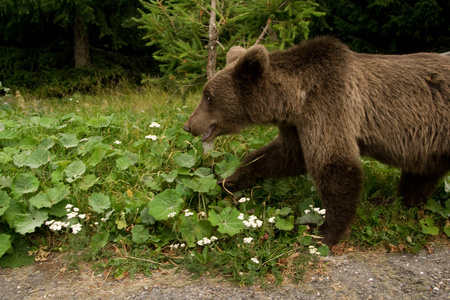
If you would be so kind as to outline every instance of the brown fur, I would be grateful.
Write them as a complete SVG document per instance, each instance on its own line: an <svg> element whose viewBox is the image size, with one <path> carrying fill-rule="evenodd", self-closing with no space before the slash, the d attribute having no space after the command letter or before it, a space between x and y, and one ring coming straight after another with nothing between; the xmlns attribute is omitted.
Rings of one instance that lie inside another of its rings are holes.
<svg viewBox="0 0 450 300"><path fill-rule="evenodd" d="M232 192L250 187L259 179L273 177L294 176L307 172L311 174L326 211L326 218L323 226L324 242L331 246L335 245L348 229L355 214L363 179L363 173L359 159L360 155L370 156L402 170L399 192L408 206L417 205L427 199L435 186L450 168L450 58L437 54L422 53L406 55L372 55L356 53L334 38L324 37L308 41L299 46L269 54L263 46L255 46L247 50L236 48L227 56L228 66L205 84L203 98L183 128L195 135L205 134L202 140L211 141L219 135L239 132L243 128L252 124L272 124L279 127L279 135L267 145L249 154L235 172L222 183Z"/></svg>

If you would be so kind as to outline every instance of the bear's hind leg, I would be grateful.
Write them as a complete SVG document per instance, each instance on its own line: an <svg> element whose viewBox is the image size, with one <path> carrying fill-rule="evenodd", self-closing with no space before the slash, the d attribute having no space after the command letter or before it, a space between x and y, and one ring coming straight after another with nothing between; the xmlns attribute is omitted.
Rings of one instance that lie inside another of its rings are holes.
<svg viewBox="0 0 450 300"><path fill-rule="evenodd" d="M402 171L398 191L398 195L403 197L403 202L409 207L414 207L426 202L430 196L436 186L440 180L445 174L445 172L434 173L430 174L414 174L406 171Z"/></svg>

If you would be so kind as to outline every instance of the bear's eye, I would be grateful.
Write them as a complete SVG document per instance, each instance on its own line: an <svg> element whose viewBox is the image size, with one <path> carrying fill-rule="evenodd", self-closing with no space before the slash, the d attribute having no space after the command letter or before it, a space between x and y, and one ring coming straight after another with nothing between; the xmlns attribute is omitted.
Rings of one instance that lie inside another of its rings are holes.
<svg viewBox="0 0 450 300"><path fill-rule="evenodd" d="M209 96L205 96L207 102L211 102L211 97Z"/></svg>

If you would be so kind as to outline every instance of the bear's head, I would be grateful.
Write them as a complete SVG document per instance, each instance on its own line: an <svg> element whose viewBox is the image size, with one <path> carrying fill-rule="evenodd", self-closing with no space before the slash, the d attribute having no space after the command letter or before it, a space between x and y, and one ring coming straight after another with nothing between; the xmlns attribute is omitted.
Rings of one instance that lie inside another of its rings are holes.
<svg viewBox="0 0 450 300"><path fill-rule="evenodd" d="M269 65L269 55L265 47L258 45L247 50L241 47L233 46L227 54L227 66L219 72L205 84L202 95L202 99L183 127L183 129L195 136L203 135L202 142L211 142L218 136L225 134L236 133L251 124L261 123L258 117L266 108L262 105L261 100L264 96L265 81L267 81Z"/></svg>

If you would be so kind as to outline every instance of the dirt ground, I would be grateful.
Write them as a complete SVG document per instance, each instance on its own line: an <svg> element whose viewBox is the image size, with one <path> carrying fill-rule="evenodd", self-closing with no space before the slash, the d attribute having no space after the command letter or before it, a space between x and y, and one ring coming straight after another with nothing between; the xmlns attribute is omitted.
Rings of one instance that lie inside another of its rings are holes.
<svg viewBox="0 0 450 300"><path fill-rule="evenodd" d="M115 280L108 274L95 274L87 265L76 271L66 271L67 264L60 255L52 255L49 261L37 263L17 269L0 269L0 299L126 299L302 299L450 299L450 246L441 246L432 253L423 251L418 254L395 254L383 252L353 252L342 255L323 258L320 272L312 272L306 277L304 282L298 284L272 285L262 288L258 286L242 287L219 278L201 278L197 280L190 280L188 274L181 272L175 274L170 271L157 271L150 277L138 276L134 279Z"/></svg>

